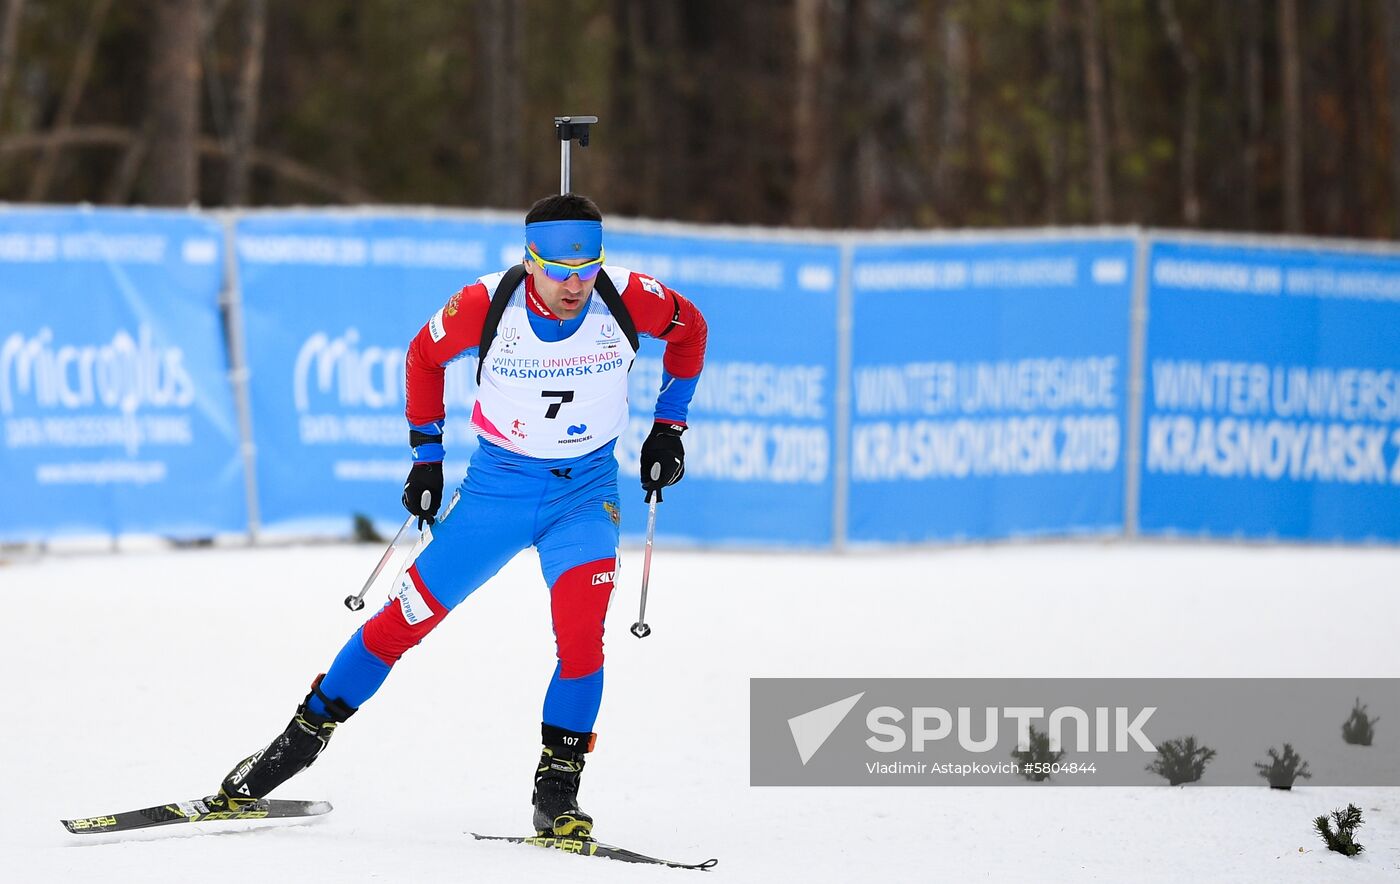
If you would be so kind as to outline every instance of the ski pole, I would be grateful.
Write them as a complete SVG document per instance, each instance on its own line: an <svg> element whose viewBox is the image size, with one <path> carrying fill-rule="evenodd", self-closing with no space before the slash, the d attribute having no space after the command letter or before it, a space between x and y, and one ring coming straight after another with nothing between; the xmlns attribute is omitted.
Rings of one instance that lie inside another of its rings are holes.
<svg viewBox="0 0 1400 884"><path fill-rule="evenodd" d="M573 140L577 139L581 148L585 148L589 145L590 126L598 122L597 116L563 116L554 118L556 133L561 143L561 194L569 193L571 174L570 147Z"/></svg>
<svg viewBox="0 0 1400 884"><path fill-rule="evenodd" d="M358 611L364 608L364 597L396 550L404 535L418 517L414 515L410 515L400 528L362 588L358 595L348 596L344 599L345 606L352 611Z"/></svg>
<svg viewBox="0 0 1400 884"><path fill-rule="evenodd" d="M641 587L639 619L631 628L632 634L639 638L644 638L651 634L651 628L645 621L645 613L656 516L656 505L662 499L660 489L648 493L649 512L646 533Z"/></svg>

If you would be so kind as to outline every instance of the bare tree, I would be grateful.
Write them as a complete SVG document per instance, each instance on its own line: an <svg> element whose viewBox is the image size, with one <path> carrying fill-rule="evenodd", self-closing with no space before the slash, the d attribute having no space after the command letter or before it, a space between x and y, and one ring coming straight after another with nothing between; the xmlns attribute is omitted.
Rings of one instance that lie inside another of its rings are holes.
<svg viewBox="0 0 1400 884"><path fill-rule="evenodd" d="M618 74L617 88L613 91L609 131L622 135L618 150L610 154L619 212L662 217L675 205L667 199L676 183L667 172L676 165L666 161L681 153L689 134L686 114L677 111L670 56L679 53L680 25L676 3L655 4L641 0L615 0L615 18L619 31L615 44L614 69Z"/></svg>
<svg viewBox="0 0 1400 884"><path fill-rule="evenodd" d="M828 47L824 38L826 0L796 0L793 11L796 40L796 92L794 104L793 151L795 174L791 221L799 227L831 223L831 185L828 140L832 135L830 124L831 110L829 72L832 66L824 55Z"/></svg>
<svg viewBox="0 0 1400 884"><path fill-rule="evenodd" d="M864 97L862 105L853 109L860 120L856 130L856 223L869 227L912 223L912 205L919 195L916 182L901 177L900 169L908 169L919 152L921 102L913 98L923 93L920 80L922 68L914 51L921 32L918 4L911 0L884 0L860 5L861 22L857 30L857 65L853 78Z"/></svg>
<svg viewBox="0 0 1400 884"><path fill-rule="evenodd" d="M1201 207L1197 176L1197 152L1201 95L1199 64L1196 54L1186 38L1173 0L1158 0L1158 6L1164 20L1166 34L1182 69L1185 81L1185 90L1178 147L1179 157L1180 191L1183 221L1187 226L1194 227L1200 224Z"/></svg>
<svg viewBox="0 0 1400 884"><path fill-rule="evenodd" d="M125 142L118 162L104 189L103 202L110 205L124 205L130 201L142 166L146 157L150 142L154 124L152 114L147 114L138 130Z"/></svg>
<svg viewBox="0 0 1400 884"><path fill-rule="evenodd" d="M1264 124L1264 82L1262 13L1259 0L1244 0L1242 14L1244 21L1244 85L1245 103L1244 126L1244 147L1241 155L1242 175L1241 200L1243 204L1242 220L1246 229L1254 229L1257 225L1258 164Z"/></svg>
<svg viewBox="0 0 1400 884"><path fill-rule="evenodd" d="M1108 136L1108 175L1111 198L1111 210L1116 218L1139 222L1147 212L1145 192L1135 180L1140 174L1121 161L1138 153L1130 109L1136 103L1129 93L1128 79L1123 73L1132 67L1132 49L1124 45L1123 24L1110 3L1101 3L1098 18L1104 89L1109 97Z"/></svg>
<svg viewBox="0 0 1400 884"><path fill-rule="evenodd" d="M3 112L14 70L19 28L25 4L24 0L7 0L3 12L3 31L0 35L0 111ZM3 113L0 114L0 122L3 122Z"/></svg>
<svg viewBox="0 0 1400 884"><path fill-rule="evenodd" d="M78 47L73 66L52 129L56 131L63 131L72 126L90 75L99 38L113 0L97 0L90 11L88 21ZM56 140L49 143L42 152L36 164L27 197L31 201L42 201L46 196L58 163L61 142Z"/></svg>
<svg viewBox="0 0 1400 884"><path fill-rule="evenodd" d="M1094 208L1094 220L1098 223L1110 223L1113 218L1113 202L1109 176L1109 148L1105 117L1105 89L1099 23L1099 0L1080 0L1082 52L1086 90L1086 111L1089 134L1089 157L1091 190Z"/></svg>
<svg viewBox="0 0 1400 884"><path fill-rule="evenodd" d="M966 216L961 183L969 163L971 124L972 68L963 6L952 2L943 3L939 25L939 44L942 50L941 79L941 111L939 115L938 149L934 169L934 195L938 214L945 223L960 223Z"/></svg>
<svg viewBox="0 0 1400 884"><path fill-rule="evenodd" d="M1048 54L1051 70L1049 106L1046 182L1046 222L1053 225L1067 221L1064 193L1067 186L1068 129L1067 124L1069 103L1068 97L1073 76L1072 66L1073 58L1068 33L1069 12L1066 0L1050 0L1048 8Z"/></svg>
<svg viewBox="0 0 1400 884"><path fill-rule="evenodd" d="M1283 151L1284 227L1291 232L1301 232L1303 228L1301 55L1296 0L1279 0L1279 42L1282 102L1284 124Z"/></svg>
<svg viewBox="0 0 1400 884"><path fill-rule="evenodd" d="M487 127L486 160L487 176L486 201L489 205L505 208L519 208L524 201L524 167L519 158L521 148L520 111L524 102L524 38L523 5L515 0L487 0L481 5L480 28L482 71L486 102L483 118L490 121Z"/></svg>
<svg viewBox="0 0 1400 884"><path fill-rule="evenodd" d="M134 183L135 170L151 139L151 132L144 130L133 131L125 127L106 125L87 125L40 133L23 133L0 138L0 156L43 150L56 143L60 147L101 146L125 149L118 172L109 185L107 202L125 202ZM352 181L336 179L285 155L253 149L248 157L251 164L273 176L301 186L344 203L372 203L381 200ZM198 155L227 162L229 150L226 144L211 137L200 137L197 141Z"/></svg>
<svg viewBox="0 0 1400 884"><path fill-rule="evenodd" d="M1372 5L1361 0L1350 0L1346 11L1348 20L1346 80L1350 97L1349 117L1353 152L1351 161L1343 160L1347 186L1342 213L1341 225L1352 235L1363 235L1365 220L1373 216L1373 190L1370 183L1376 179L1372 171L1377 165L1371 154L1374 142L1372 109L1374 102L1367 73L1372 61L1370 46L1367 10Z"/></svg>
<svg viewBox="0 0 1400 884"><path fill-rule="evenodd" d="M200 112L200 72L201 0L152 0L154 15L151 54L149 63L147 109L152 128L148 151L148 200L155 205L186 205L198 200L198 147Z"/></svg>
<svg viewBox="0 0 1400 884"><path fill-rule="evenodd" d="M232 135L227 168L225 202L231 206L243 206L249 203L251 158L255 137L259 109L266 27L266 0L244 0L242 27L242 50L232 118Z"/></svg>

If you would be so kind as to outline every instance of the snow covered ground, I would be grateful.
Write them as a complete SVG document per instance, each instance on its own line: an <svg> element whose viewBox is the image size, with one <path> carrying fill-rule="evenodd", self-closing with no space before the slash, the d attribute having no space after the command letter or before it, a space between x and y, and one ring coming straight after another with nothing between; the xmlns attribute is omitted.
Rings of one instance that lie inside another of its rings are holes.
<svg viewBox="0 0 1400 884"><path fill-rule="evenodd" d="M766 676L1400 676L1400 550L1094 544L1023 545L845 556L656 553L648 614L656 633L644 642L626 634L636 612L639 553L629 552L610 620L607 691L582 795L603 839L677 859L721 858L713 878L732 881L1400 881L1400 789L1268 788L753 788L748 785L748 678ZM8 676L0 736L0 877L7 881L294 881L682 881L700 873L583 859L519 846L476 843L467 833L525 830L542 692L553 665L547 601L533 553L520 556L402 661L380 694L338 734L323 759L277 794L332 800L336 811L312 825L254 825L254 831L180 830L80 840L65 833L56 821L207 793L232 763L272 737L360 619L340 605L375 564L379 550L361 545L54 556L0 564L0 651ZM1364 807L1366 854L1350 860L1322 849L1309 820L1350 801Z"/></svg>

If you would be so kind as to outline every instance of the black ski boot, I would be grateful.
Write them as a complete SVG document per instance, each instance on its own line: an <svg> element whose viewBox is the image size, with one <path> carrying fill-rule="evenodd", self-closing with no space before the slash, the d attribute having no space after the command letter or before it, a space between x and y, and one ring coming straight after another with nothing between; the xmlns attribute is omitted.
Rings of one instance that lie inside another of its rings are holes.
<svg viewBox="0 0 1400 884"><path fill-rule="evenodd" d="M533 822L538 835L590 839L593 819L578 807L577 794L586 753L592 749L595 734L570 731L544 724L542 728L544 746L535 777L532 799L534 809Z"/></svg>
<svg viewBox="0 0 1400 884"><path fill-rule="evenodd" d="M310 766L328 743L337 725L348 719L356 710L321 693L319 686L324 675L319 675L313 683L311 691L298 707L293 718L284 731L267 746L239 762L223 780L218 794L206 800L211 806L235 810L253 803L302 770ZM307 707L313 694L319 697L328 712L327 716L318 715Z"/></svg>

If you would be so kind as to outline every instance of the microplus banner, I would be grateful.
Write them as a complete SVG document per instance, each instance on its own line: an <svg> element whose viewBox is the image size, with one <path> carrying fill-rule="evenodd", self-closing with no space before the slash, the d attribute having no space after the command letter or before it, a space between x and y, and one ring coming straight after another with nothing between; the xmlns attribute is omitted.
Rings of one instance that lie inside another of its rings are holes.
<svg viewBox="0 0 1400 884"><path fill-rule="evenodd" d="M365 514L390 531L407 516L399 501L412 460L404 411L404 361L411 338L454 293L485 274L520 261L522 226L466 220L393 218L354 214L280 213L247 216L238 222L235 242L245 330L261 528L271 532L347 534L354 514ZM449 367L446 378L446 471L459 480L477 443L468 423L475 398L475 360L464 359Z"/></svg>
<svg viewBox="0 0 1400 884"><path fill-rule="evenodd" d="M1400 257L1318 250L1258 248L1184 241L1154 241L1149 265L1145 419L1140 525L1143 533L1310 540L1400 540Z"/></svg>
<svg viewBox="0 0 1400 884"><path fill-rule="evenodd" d="M696 302L710 329L705 366L689 413L685 480L666 492L658 514L656 536L688 542L738 545L827 547L833 541L835 401L840 247L757 238L731 239L609 231L606 235L607 262L655 277ZM663 342L646 339L630 375L631 425L616 447L621 469L624 535L635 541L644 532L646 511L639 483L639 449L652 424L652 412L661 381Z"/></svg>
<svg viewBox="0 0 1400 884"><path fill-rule="evenodd" d="M848 539L855 543L977 540L1023 536L1122 532L1130 302L1135 260L1134 240L1126 238L1045 239L1026 238L883 244L856 247L852 272L854 314Z"/></svg>
<svg viewBox="0 0 1400 884"><path fill-rule="evenodd" d="M80 210L7 210L0 218L0 540L39 541L58 535L110 535L148 532L183 539L247 530L243 472L218 304L222 278L222 231L212 221L181 212Z"/></svg>

